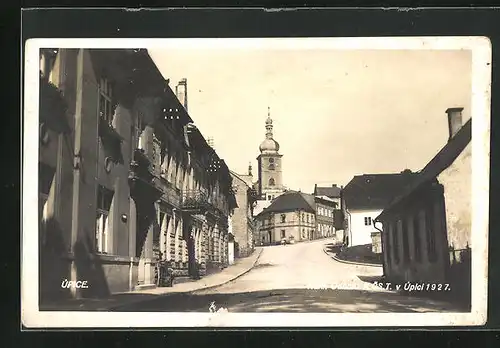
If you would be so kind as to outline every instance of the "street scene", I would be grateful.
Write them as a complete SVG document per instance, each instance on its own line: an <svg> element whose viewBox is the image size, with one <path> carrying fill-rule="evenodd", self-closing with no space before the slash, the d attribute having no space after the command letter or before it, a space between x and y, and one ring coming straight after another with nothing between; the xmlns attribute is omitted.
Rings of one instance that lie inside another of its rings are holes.
<svg viewBox="0 0 500 348"><path fill-rule="evenodd" d="M258 250L261 254L256 264L249 272L226 284L210 289L181 294L172 294L130 305L125 305L111 310L122 311L192 311L205 312L209 310L211 305L215 306L214 311L222 309L231 312L346 312L354 313L387 312L464 312L465 308L445 302L426 298L401 295L394 291L385 290L373 284L383 275L381 267L348 264L336 261L324 251L325 241L314 241L283 247L269 247Z"/></svg>
<svg viewBox="0 0 500 348"><path fill-rule="evenodd" d="M40 50L39 169L38 195L39 311L182 312L424 313L471 311L471 254L472 169L471 54L465 50L366 50L276 49L271 47L246 49L124 49L44 48Z"/></svg>

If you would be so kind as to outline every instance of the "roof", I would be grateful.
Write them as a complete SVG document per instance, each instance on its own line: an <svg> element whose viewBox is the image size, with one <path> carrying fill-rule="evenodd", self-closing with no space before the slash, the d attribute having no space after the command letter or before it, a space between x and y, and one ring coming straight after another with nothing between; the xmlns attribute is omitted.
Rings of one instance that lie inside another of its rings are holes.
<svg viewBox="0 0 500 348"><path fill-rule="evenodd" d="M235 178L239 180L244 183L244 184L250 188L252 188L253 184L248 178L250 178L250 176L248 175L239 174L233 171L234 170L229 170L230 174Z"/></svg>
<svg viewBox="0 0 500 348"><path fill-rule="evenodd" d="M347 209L384 209L401 190L412 182L419 174L406 170L400 173L374 174L366 174L355 176L346 186L343 191L343 196Z"/></svg>
<svg viewBox="0 0 500 348"><path fill-rule="evenodd" d="M315 200L318 201L322 202L321 203L336 207L337 206L337 202L331 198L326 196L315 196Z"/></svg>
<svg viewBox="0 0 500 348"><path fill-rule="evenodd" d="M472 119L469 119L454 136L447 143L431 160L419 173L417 177L413 180L411 184L402 189L393 199L381 215L381 216L404 199L406 197L410 195L424 184L436 179L440 173L441 173L451 165L471 141L472 131L471 125Z"/></svg>
<svg viewBox="0 0 500 348"><path fill-rule="evenodd" d="M315 203L314 196L309 194L304 193L295 191L287 191L276 198L268 207L263 209L258 215L265 213L272 212L276 213L280 212L284 212L302 210L310 212L315 212Z"/></svg>
<svg viewBox="0 0 500 348"><path fill-rule="evenodd" d="M314 195L319 196L326 196L331 198L335 198L340 197L341 189L341 188L335 185L330 186L326 187L322 187L315 185L314 194Z"/></svg>

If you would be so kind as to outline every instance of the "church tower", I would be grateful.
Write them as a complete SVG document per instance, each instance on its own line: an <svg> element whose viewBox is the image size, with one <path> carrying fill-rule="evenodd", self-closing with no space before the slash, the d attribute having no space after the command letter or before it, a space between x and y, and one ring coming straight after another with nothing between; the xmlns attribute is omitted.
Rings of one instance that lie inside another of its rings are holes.
<svg viewBox="0 0 500 348"><path fill-rule="evenodd" d="M260 154L257 158L258 164L258 190L262 200L271 200L282 194L284 190L282 178L282 156L279 152L280 147L278 142L273 139L273 122L270 116L270 110L268 106L268 116L265 123L266 133L266 139L259 145Z"/></svg>

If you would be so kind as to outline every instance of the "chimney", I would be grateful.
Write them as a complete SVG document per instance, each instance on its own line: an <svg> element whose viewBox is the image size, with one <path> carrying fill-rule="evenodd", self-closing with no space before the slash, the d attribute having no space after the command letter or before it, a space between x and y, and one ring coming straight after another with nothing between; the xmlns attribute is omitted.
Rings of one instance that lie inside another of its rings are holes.
<svg viewBox="0 0 500 348"><path fill-rule="evenodd" d="M176 95L178 99L185 109L187 112L188 110L187 97L187 80L186 78L182 78L178 83L175 90L176 94Z"/></svg>
<svg viewBox="0 0 500 348"><path fill-rule="evenodd" d="M337 184L332 184L332 187L337 187Z"/></svg>
<svg viewBox="0 0 500 348"><path fill-rule="evenodd" d="M252 166L251 162L249 162L248 171L248 175L251 176L252 176Z"/></svg>
<svg viewBox="0 0 500 348"><path fill-rule="evenodd" d="M457 107L459 108L450 108L446 110L446 112L448 116L449 138L448 140L451 140L454 136L460 129L462 126L462 114L463 108L461 107Z"/></svg>

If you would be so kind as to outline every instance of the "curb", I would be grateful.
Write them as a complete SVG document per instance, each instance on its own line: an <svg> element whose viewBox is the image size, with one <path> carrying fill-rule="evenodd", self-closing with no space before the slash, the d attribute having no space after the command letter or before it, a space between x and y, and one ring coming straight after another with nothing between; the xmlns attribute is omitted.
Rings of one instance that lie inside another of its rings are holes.
<svg viewBox="0 0 500 348"><path fill-rule="evenodd" d="M334 255L331 254L327 252L325 248L323 248L324 253L336 261L340 263L348 264L353 265L363 266L376 267L383 267L383 266L378 264L364 263L349 261L344 260L340 259Z"/></svg>
<svg viewBox="0 0 500 348"><path fill-rule="evenodd" d="M255 260L251 266L251 267L239 274L233 278L224 282L214 285L212 285L191 291L184 292L185 294L194 293L196 292L214 288L227 284L237 279L250 272L255 266L260 258L261 255L263 251L263 248L261 248L259 253Z"/></svg>
<svg viewBox="0 0 500 348"><path fill-rule="evenodd" d="M224 285L233 281L248 273L254 268L258 261L263 251L263 248L261 248L260 251L252 265L247 269L241 273L230 279L221 283L213 285L206 286L201 288L190 291L178 292L167 293L158 295L158 296L162 296L172 294L192 294L196 292L210 289L218 287ZM116 309L127 306L143 302L152 301L156 299L145 299L129 302L131 303L121 304L114 306L106 307L105 311L106 310Z"/></svg>

